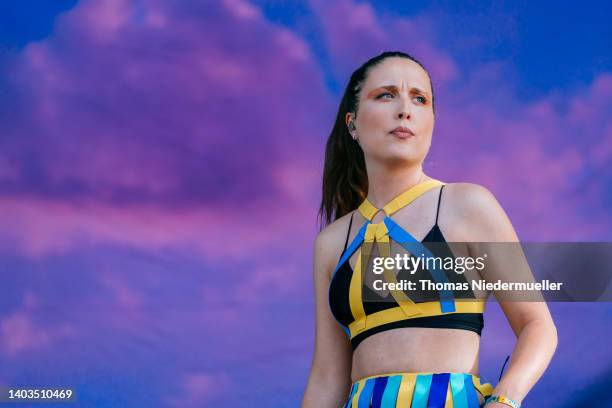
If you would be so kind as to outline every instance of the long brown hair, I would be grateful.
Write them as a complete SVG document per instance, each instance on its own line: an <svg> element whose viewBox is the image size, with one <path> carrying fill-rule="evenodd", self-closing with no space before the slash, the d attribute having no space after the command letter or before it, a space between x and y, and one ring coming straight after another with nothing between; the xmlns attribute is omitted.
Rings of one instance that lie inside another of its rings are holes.
<svg viewBox="0 0 612 408"><path fill-rule="evenodd" d="M366 198L368 190L368 179L363 151L357 142L352 139L345 122L347 113L352 112L355 119L358 109L359 94L367 76L371 69L389 57L399 57L406 58L418 64L427 72L420 62L408 54L398 51L386 51L370 59L353 72L343 94L334 125L328 139L326 145L322 187L322 198L318 213L319 221L321 228L355 209ZM432 106L433 104L433 87L430 76L430 84L432 91Z"/></svg>

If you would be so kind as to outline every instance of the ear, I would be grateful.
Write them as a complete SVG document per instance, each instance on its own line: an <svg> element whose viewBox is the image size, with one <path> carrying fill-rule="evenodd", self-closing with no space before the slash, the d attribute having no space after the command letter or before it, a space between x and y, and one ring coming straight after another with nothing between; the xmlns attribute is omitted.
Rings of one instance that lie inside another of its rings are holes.
<svg viewBox="0 0 612 408"><path fill-rule="evenodd" d="M347 112L345 119L345 122L348 128L349 124L350 123L354 120L353 118L353 114L351 112Z"/></svg>

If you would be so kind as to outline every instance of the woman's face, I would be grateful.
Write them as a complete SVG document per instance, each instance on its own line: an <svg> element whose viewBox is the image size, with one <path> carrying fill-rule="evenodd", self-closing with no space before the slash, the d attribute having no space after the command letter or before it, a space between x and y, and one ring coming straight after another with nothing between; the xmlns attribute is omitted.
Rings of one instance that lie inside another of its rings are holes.
<svg viewBox="0 0 612 408"><path fill-rule="evenodd" d="M387 164L400 163L422 163L430 147L434 123L434 116L432 106L432 92L428 75L418 64L408 59L399 57L390 57L371 69L360 91L358 111L354 122L358 139L367 159L382 160ZM408 128L409 133L393 133L394 129L401 126ZM351 115L347 114L347 125Z"/></svg>

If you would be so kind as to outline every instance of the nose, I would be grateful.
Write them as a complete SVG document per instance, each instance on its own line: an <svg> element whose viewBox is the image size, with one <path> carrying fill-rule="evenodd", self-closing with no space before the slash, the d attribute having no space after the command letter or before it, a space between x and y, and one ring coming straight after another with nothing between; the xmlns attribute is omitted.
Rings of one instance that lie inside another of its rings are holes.
<svg viewBox="0 0 612 408"><path fill-rule="evenodd" d="M410 105L408 98L401 98L400 110L399 110L398 114L398 118L401 120L406 119L410 119L411 116Z"/></svg>
<svg viewBox="0 0 612 408"><path fill-rule="evenodd" d="M400 113L399 111L398 117L400 120L405 119L410 119L410 112L406 111L401 111Z"/></svg>

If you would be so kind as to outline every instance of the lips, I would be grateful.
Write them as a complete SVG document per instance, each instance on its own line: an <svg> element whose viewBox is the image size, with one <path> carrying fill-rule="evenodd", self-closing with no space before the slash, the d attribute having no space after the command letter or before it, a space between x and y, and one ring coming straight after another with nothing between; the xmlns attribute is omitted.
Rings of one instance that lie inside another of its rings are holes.
<svg viewBox="0 0 612 408"><path fill-rule="evenodd" d="M396 128L389 133L391 133L398 137L402 138L406 138L415 136L413 132L408 128L406 127L401 126Z"/></svg>

